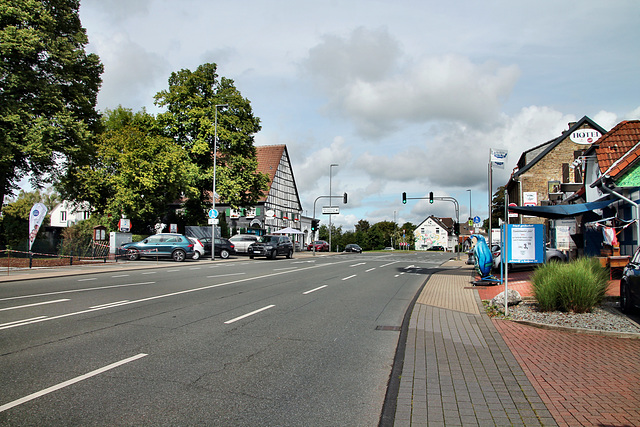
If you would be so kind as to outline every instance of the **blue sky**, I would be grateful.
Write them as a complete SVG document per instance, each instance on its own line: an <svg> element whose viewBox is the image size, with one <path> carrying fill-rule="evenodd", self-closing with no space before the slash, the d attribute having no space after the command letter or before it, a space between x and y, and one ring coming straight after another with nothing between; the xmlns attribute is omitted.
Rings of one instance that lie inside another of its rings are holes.
<svg viewBox="0 0 640 427"><path fill-rule="evenodd" d="M419 223L429 215L454 217L453 203L419 200L401 204L402 191L410 197L447 196L458 199L461 221L468 217L470 192L472 216L488 217L488 164L490 147L510 151L506 169L493 171L494 187L505 184L521 152L557 136L585 114L607 130L624 119L640 119L640 86L637 75L640 68L640 3L636 0L537 0L393 1L363 0L351 1L261 0L225 1L197 0L81 0L80 17L90 39L88 50L99 55L105 67L98 108L102 110L120 105L137 111L144 107L154 114L153 95L166 88L169 73L209 62L217 63L219 75L231 78L261 120L263 130L256 135L256 145L287 144L305 215L311 216L315 197L328 194L331 168L333 194L349 193L349 202L332 221L347 231L360 219Z"/></svg>

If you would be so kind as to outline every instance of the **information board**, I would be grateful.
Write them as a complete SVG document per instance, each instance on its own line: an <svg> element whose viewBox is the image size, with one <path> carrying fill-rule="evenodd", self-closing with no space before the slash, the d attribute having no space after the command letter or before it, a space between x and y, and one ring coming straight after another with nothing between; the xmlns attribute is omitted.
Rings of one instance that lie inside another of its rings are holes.
<svg viewBox="0 0 640 427"><path fill-rule="evenodd" d="M509 224L507 228L507 240L508 244L507 259L507 263L544 263L545 252L544 247L544 226L541 224Z"/></svg>

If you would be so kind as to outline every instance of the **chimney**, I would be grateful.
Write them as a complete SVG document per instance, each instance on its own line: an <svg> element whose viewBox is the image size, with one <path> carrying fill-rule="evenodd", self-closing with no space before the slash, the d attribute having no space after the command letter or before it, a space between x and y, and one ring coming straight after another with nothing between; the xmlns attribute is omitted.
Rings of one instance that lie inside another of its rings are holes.
<svg viewBox="0 0 640 427"><path fill-rule="evenodd" d="M577 122L570 122L568 124L570 130Z"/></svg>

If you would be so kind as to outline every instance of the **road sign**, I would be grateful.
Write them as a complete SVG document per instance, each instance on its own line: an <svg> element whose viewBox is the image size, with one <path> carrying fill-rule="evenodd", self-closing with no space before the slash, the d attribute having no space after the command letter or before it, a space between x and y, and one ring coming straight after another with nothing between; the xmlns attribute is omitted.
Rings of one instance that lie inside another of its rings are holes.
<svg viewBox="0 0 640 427"><path fill-rule="evenodd" d="M481 222L481 218L479 216L475 216L473 219L474 224L479 224Z"/></svg>
<svg viewBox="0 0 640 427"><path fill-rule="evenodd" d="M322 209L322 214L339 214L340 212L339 207L335 206L324 206Z"/></svg>
<svg viewBox="0 0 640 427"><path fill-rule="evenodd" d="M210 209L208 213L209 217L210 218L214 219L218 217L219 212L215 209Z"/></svg>
<svg viewBox="0 0 640 427"><path fill-rule="evenodd" d="M217 225L219 224L219 220L218 219L210 218L208 220L208 224L211 225Z"/></svg>

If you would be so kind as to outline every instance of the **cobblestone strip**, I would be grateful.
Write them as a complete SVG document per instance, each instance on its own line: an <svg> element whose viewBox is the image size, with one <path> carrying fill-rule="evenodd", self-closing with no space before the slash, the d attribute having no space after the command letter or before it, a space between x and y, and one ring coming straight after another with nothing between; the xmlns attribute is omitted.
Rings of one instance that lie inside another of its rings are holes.
<svg viewBox="0 0 640 427"><path fill-rule="evenodd" d="M493 320L494 323L544 402L560 425L605 425L634 426L640 425L640 340L601 336L540 329L503 320Z"/></svg>

